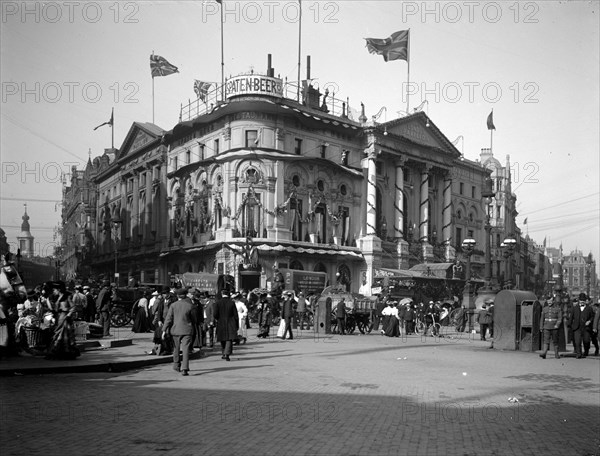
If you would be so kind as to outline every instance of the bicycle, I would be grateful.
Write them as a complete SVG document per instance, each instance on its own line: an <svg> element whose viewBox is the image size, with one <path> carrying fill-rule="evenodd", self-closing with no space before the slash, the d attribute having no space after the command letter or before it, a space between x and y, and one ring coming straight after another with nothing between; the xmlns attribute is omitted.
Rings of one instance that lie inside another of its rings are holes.
<svg viewBox="0 0 600 456"><path fill-rule="evenodd" d="M426 324L424 320L417 316L415 323L415 334L422 336L426 336L425 330L428 329ZM436 321L435 316L432 315L433 323L429 327L432 331L432 336L440 336L441 327L440 323Z"/></svg>

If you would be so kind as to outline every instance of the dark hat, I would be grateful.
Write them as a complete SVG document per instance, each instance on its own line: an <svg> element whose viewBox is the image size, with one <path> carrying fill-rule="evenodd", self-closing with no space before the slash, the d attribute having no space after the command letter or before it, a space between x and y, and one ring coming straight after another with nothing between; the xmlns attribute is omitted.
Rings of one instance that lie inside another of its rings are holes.
<svg viewBox="0 0 600 456"><path fill-rule="evenodd" d="M228 296L230 296L230 292L229 291L224 289L224 290L221 291L221 295L224 296L230 297Z"/></svg>
<svg viewBox="0 0 600 456"><path fill-rule="evenodd" d="M579 296L579 300L582 301L587 301L587 295L584 293L580 293Z"/></svg>
<svg viewBox="0 0 600 456"><path fill-rule="evenodd" d="M185 287L184 287L176 290L175 293L178 296L184 296L188 294L188 289Z"/></svg>
<svg viewBox="0 0 600 456"><path fill-rule="evenodd" d="M106 287L110 286L110 282L108 280L104 280L102 283L103 288L104 287Z"/></svg>
<svg viewBox="0 0 600 456"><path fill-rule="evenodd" d="M161 291L163 293L169 293L170 291L170 287L165 285L166 286L162 286Z"/></svg>
<svg viewBox="0 0 600 456"><path fill-rule="evenodd" d="M27 291L27 295L28 297L32 297L36 295L37 294L35 290L31 289Z"/></svg>

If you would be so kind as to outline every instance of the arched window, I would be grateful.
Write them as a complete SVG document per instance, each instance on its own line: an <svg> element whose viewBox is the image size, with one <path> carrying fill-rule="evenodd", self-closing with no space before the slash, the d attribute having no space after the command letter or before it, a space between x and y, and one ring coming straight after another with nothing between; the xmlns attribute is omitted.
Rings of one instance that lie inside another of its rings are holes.
<svg viewBox="0 0 600 456"><path fill-rule="evenodd" d="M304 268L301 262L297 260L294 260L290 262L289 268L293 270L304 270Z"/></svg>

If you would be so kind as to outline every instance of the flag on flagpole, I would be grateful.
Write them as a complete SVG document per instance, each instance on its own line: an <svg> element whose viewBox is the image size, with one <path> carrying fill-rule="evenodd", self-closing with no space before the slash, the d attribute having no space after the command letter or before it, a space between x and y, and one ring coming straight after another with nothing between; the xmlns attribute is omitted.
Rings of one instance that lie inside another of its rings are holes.
<svg viewBox="0 0 600 456"><path fill-rule="evenodd" d="M382 55L385 61L396 60L398 59L408 61L408 50L409 30L404 30L393 33L390 37L385 39L369 38L365 38L368 51L373 54Z"/></svg>
<svg viewBox="0 0 600 456"><path fill-rule="evenodd" d="M178 68L170 63L164 58L158 55L152 54L150 57L150 62L151 74L153 78L159 76L166 76L174 73L178 73Z"/></svg>
<svg viewBox="0 0 600 456"><path fill-rule="evenodd" d="M489 115L488 114L487 121L487 126L488 130L495 130L495 127L493 123L493 109Z"/></svg>
<svg viewBox="0 0 600 456"><path fill-rule="evenodd" d="M200 81L201 80L195 80L194 85L194 90L198 98L199 98L204 102L206 101L207 93L208 95L208 90L212 83Z"/></svg>
<svg viewBox="0 0 600 456"><path fill-rule="evenodd" d="M415 108L413 108L415 113L416 112L422 111L426 103L428 103L427 99L426 101L425 99L422 103Z"/></svg>
<svg viewBox="0 0 600 456"><path fill-rule="evenodd" d="M526 225L528 221L528 218L525 218L523 224Z"/></svg>
<svg viewBox="0 0 600 456"><path fill-rule="evenodd" d="M109 125L112 127L114 123L114 111L115 110L111 111L111 115L110 120L99 125L93 129L94 131L101 127L105 125Z"/></svg>
<svg viewBox="0 0 600 456"><path fill-rule="evenodd" d="M546 236L543 241L543 247L546 248L547 240Z"/></svg>

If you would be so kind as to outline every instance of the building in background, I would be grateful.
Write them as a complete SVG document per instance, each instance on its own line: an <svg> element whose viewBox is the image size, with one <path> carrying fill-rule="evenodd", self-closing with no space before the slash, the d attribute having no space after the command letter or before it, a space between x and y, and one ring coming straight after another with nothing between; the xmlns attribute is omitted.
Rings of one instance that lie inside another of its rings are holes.
<svg viewBox="0 0 600 456"><path fill-rule="evenodd" d="M244 74L229 78L223 88L215 84L195 101L182 107L179 121L169 132L149 123L134 122L119 149L109 149L89 163L83 173L74 170L70 185L64 192L63 244L71 249L63 255L64 270L125 283L169 283L174 276L188 272L207 272L235 276L237 288L265 287L273 283L277 268L325 272L330 284L339 283L351 291L357 291L364 277L370 287L379 274L400 275L411 269L413 273L465 279L455 271L463 270L468 257L461 244L466 238L475 240L475 247L469 256L473 279L481 280L485 270L486 224L490 227L490 271L496 286L541 289L554 279L543 251L516 226L516 195L512 192L509 156L504 166L485 148L476 162L465 158L422 110L391 121L378 122L378 115L367 118L364 105L359 111L350 108L348 99L342 100L310 83L310 73L301 89L276 77L269 61L265 74ZM494 197L488 200L482 196L484 184L491 178ZM508 238L516 240L511 251L505 247Z"/></svg>

